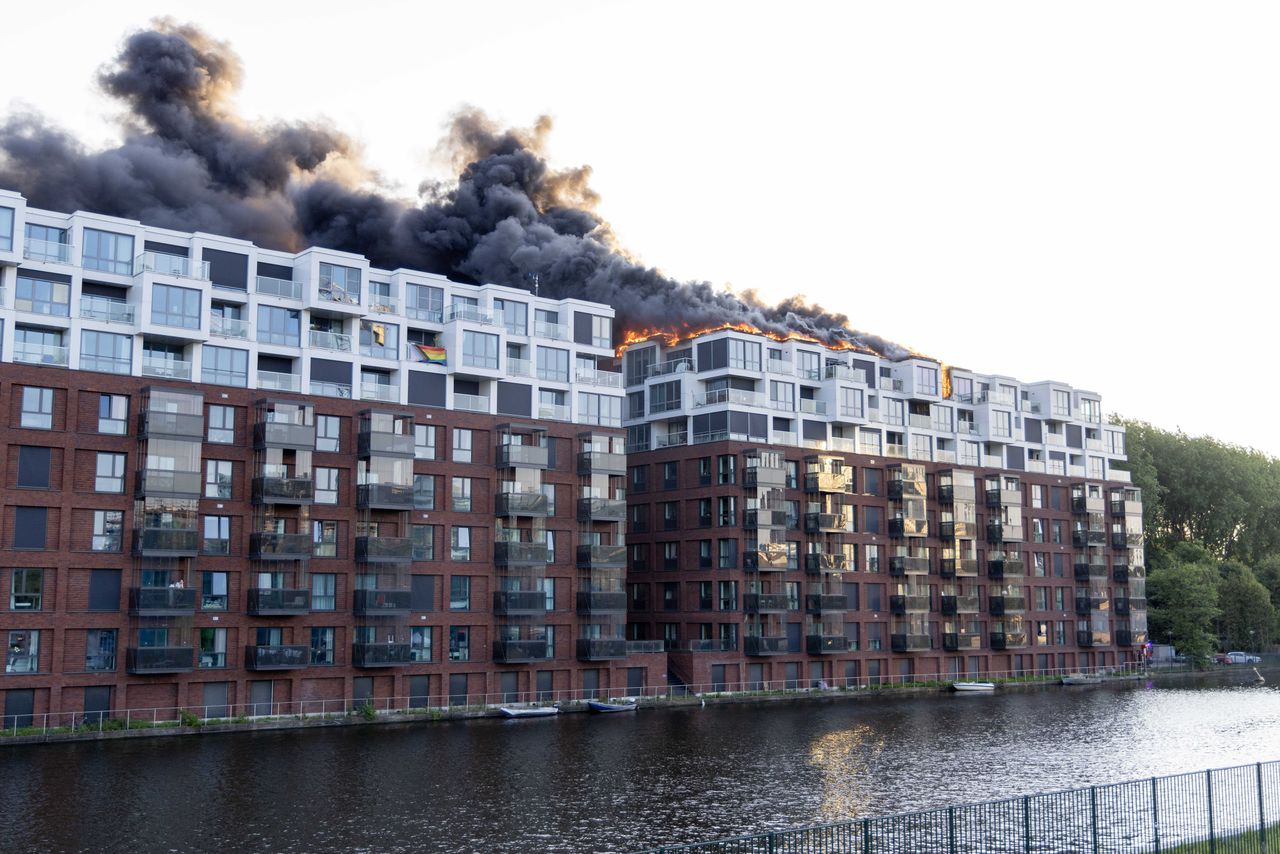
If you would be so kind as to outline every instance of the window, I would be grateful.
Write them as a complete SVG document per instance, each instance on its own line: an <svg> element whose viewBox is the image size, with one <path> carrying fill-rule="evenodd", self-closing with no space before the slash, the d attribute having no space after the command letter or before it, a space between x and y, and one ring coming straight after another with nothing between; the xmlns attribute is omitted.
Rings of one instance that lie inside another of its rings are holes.
<svg viewBox="0 0 1280 854"><path fill-rule="evenodd" d="M206 460L206 473L204 497L211 498L229 499L232 495L232 461L220 460Z"/></svg>
<svg viewBox="0 0 1280 854"><path fill-rule="evenodd" d="M122 545L123 511L109 510L96 510L94 516L93 531L91 545L92 551L111 552L120 552Z"/></svg>
<svg viewBox="0 0 1280 854"><path fill-rule="evenodd" d="M51 484L50 472L52 451L49 447L19 446L18 453L17 487L22 488L49 489Z"/></svg>
<svg viewBox="0 0 1280 854"><path fill-rule="evenodd" d="M361 273L360 269L325 263L319 263L319 280L320 296L333 301L359 305L361 298Z"/></svg>
<svg viewBox="0 0 1280 854"><path fill-rule="evenodd" d="M214 443L234 443L235 439L234 427L235 411L233 407L212 404L209 408L207 441Z"/></svg>
<svg viewBox="0 0 1280 854"><path fill-rule="evenodd" d="M312 611L331 611L336 609L336 573L313 573L310 575L311 581L311 592L312 596L311 607Z"/></svg>
<svg viewBox="0 0 1280 854"><path fill-rule="evenodd" d="M1031 505L1033 509L1039 509L1044 507L1044 486L1034 483L1031 487Z"/></svg>
<svg viewBox="0 0 1280 854"><path fill-rule="evenodd" d="M498 356L499 336L491 334L468 331L463 332L463 343L462 364L466 366L494 370L498 369ZM567 374L567 353L566 355L566 376Z"/></svg>
<svg viewBox="0 0 1280 854"><path fill-rule="evenodd" d="M205 611L226 611L228 604L228 573L220 571L201 571L201 609Z"/></svg>
<svg viewBox="0 0 1280 854"><path fill-rule="evenodd" d="M794 385L788 382L776 381L770 381L770 400L771 408L787 411L794 410Z"/></svg>
<svg viewBox="0 0 1280 854"><path fill-rule="evenodd" d="M718 457L718 484L723 485L730 485L736 483L736 457L732 455L722 455Z"/></svg>
<svg viewBox="0 0 1280 854"><path fill-rule="evenodd" d="M316 417L316 451L336 453L340 451L340 434L341 422L339 416L320 415Z"/></svg>
<svg viewBox="0 0 1280 854"><path fill-rule="evenodd" d="M336 505L338 503L339 473L338 468L318 467L315 470L315 492L314 501L318 504Z"/></svg>
<svg viewBox="0 0 1280 854"><path fill-rule="evenodd" d="M262 343L295 347L300 346L300 312L296 310L264 305L260 305L258 311L258 341Z"/></svg>
<svg viewBox="0 0 1280 854"><path fill-rule="evenodd" d="M470 594L471 586L469 576L450 576L450 610L457 611L470 610Z"/></svg>
<svg viewBox="0 0 1280 854"><path fill-rule="evenodd" d="M399 329L398 325L375 321L361 320L359 333L361 353L367 356L386 359L396 359L400 358L399 341Z"/></svg>
<svg viewBox="0 0 1280 854"><path fill-rule="evenodd" d="M48 516L48 507L15 507L15 520L12 543L14 549L44 550L47 546L46 540Z"/></svg>
<svg viewBox="0 0 1280 854"><path fill-rule="evenodd" d="M43 569L13 569L11 577L11 589L9 606L11 610L38 611L42 610Z"/></svg>
<svg viewBox="0 0 1280 854"><path fill-rule="evenodd" d="M203 539L201 551L205 554L216 555L225 555L229 553L230 530L230 516L203 516Z"/></svg>
<svg viewBox="0 0 1280 854"><path fill-rule="evenodd" d="M992 416L991 428L993 436L1007 438L1011 436L1011 413L999 410L993 410L991 414Z"/></svg>
<svg viewBox="0 0 1280 854"><path fill-rule="evenodd" d="M426 460L436 460L436 434L437 430L434 425L414 424L414 453L415 459Z"/></svg>
<svg viewBox="0 0 1280 854"><path fill-rule="evenodd" d="M413 487L414 493L414 508L421 510L435 510L435 475L415 474Z"/></svg>
<svg viewBox="0 0 1280 854"><path fill-rule="evenodd" d="M620 427L622 423L621 414L623 398L591 393L579 392L579 400L578 419L579 423L595 425Z"/></svg>
<svg viewBox="0 0 1280 854"><path fill-rule="evenodd" d="M728 344L728 363L730 368L759 372L761 368L761 345L757 342L753 342L736 339L729 339Z"/></svg>
<svg viewBox="0 0 1280 854"><path fill-rule="evenodd" d="M455 526L451 528L450 559L454 561L471 561L471 527Z"/></svg>
<svg viewBox="0 0 1280 854"><path fill-rule="evenodd" d="M412 661L419 662L428 662L432 661L433 637L433 628L426 626L413 626L410 633L410 656Z"/></svg>
<svg viewBox="0 0 1280 854"><path fill-rule="evenodd" d="M122 395L101 394L99 402L98 424L97 429L99 433L114 435L125 435L127 431L128 405L129 397Z"/></svg>
<svg viewBox="0 0 1280 854"><path fill-rule="evenodd" d="M451 626L449 630L449 661L469 661L469 628L464 626Z"/></svg>
<svg viewBox="0 0 1280 854"><path fill-rule="evenodd" d="M81 340L80 369L118 374L129 374L131 370L131 359L133 348L133 336L88 330L83 330Z"/></svg>
<svg viewBox="0 0 1280 854"><path fill-rule="evenodd" d="M438 323L442 321L443 307L443 289L436 287L409 284L406 290L406 315L411 318L432 321Z"/></svg>
<svg viewBox="0 0 1280 854"><path fill-rule="evenodd" d="M53 390L48 388L22 387L22 404L20 420L20 426L35 429L52 429L53 405Z"/></svg>
<svg viewBox="0 0 1280 854"><path fill-rule="evenodd" d="M568 382L568 350L540 346L536 348L537 374L539 379L550 381Z"/></svg>
<svg viewBox="0 0 1280 854"><path fill-rule="evenodd" d="M937 395L939 391L938 383L939 373L937 368L917 365L916 368L916 392L922 394L933 395Z"/></svg>
<svg viewBox="0 0 1280 854"><path fill-rule="evenodd" d="M123 493L124 487L125 454L115 453L98 452L96 458L95 492Z"/></svg>
<svg viewBox="0 0 1280 854"><path fill-rule="evenodd" d="M0 207L0 250L7 251L12 250L13 240L14 208ZM33 257L29 246L24 248L24 254L28 257ZM32 226L27 226L29 234Z"/></svg>
<svg viewBox="0 0 1280 854"><path fill-rule="evenodd" d="M198 668L203 669L217 669L226 667L226 636L227 632L225 628L200 628L199 633L199 651Z"/></svg>
<svg viewBox="0 0 1280 854"><path fill-rule="evenodd" d="M470 512L472 507L471 497L472 493L472 478L466 478L452 477L451 504L452 512Z"/></svg>
<svg viewBox="0 0 1280 854"><path fill-rule="evenodd" d="M434 526L423 524L410 525L410 536L412 543L412 559L416 561L435 560L435 551L434 547L435 541L435 530Z"/></svg>
<svg viewBox="0 0 1280 854"><path fill-rule="evenodd" d="M473 436L471 430L467 429L455 428L453 432L453 444L452 461L458 463L469 463L473 462L472 447Z"/></svg>
<svg viewBox="0 0 1280 854"><path fill-rule="evenodd" d="M20 275L17 278L14 306L17 310L38 314L63 317L69 316L69 309L71 285L65 282L51 281Z"/></svg>
<svg viewBox="0 0 1280 854"><path fill-rule="evenodd" d="M40 632L36 630L17 630L8 632L8 638L6 660L6 673L35 673L39 671L39 648Z"/></svg>
<svg viewBox="0 0 1280 854"><path fill-rule="evenodd" d="M591 344L596 347L609 348L613 347L612 338L612 319L607 317L591 316L592 328L591 332L592 338Z"/></svg>
<svg viewBox="0 0 1280 854"><path fill-rule="evenodd" d="M1095 399L1081 398L1079 402L1082 415L1085 421L1096 422L1101 422L1101 409L1100 401Z"/></svg>
<svg viewBox="0 0 1280 854"><path fill-rule="evenodd" d="M313 541L314 545L313 556L318 557L336 557L337 553L338 523L334 521L313 521Z"/></svg>
<svg viewBox="0 0 1280 854"><path fill-rule="evenodd" d="M248 365L248 352L238 349L214 346L206 344L202 349L202 381L206 383L240 387L247 387Z"/></svg>
<svg viewBox="0 0 1280 854"><path fill-rule="evenodd" d="M198 330L201 326L201 293L197 290L156 283L153 287L152 298L152 324Z"/></svg>
<svg viewBox="0 0 1280 854"><path fill-rule="evenodd" d="M330 666L335 664L335 629L331 627L312 627L310 631L310 663L314 665Z"/></svg>
<svg viewBox="0 0 1280 854"><path fill-rule="evenodd" d="M543 535L545 544L547 549L547 563L552 565L555 561L556 554L555 549L555 532L550 530L546 530Z"/></svg>
<svg viewBox="0 0 1280 854"><path fill-rule="evenodd" d="M504 325L509 334L524 336L528 335L528 308L527 304L504 299L493 299L493 305L496 321Z"/></svg>
<svg viewBox="0 0 1280 854"><path fill-rule="evenodd" d="M85 670L91 672L110 672L116 670L117 629L91 629L86 632Z"/></svg>
<svg viewBox="0 0 1280 854"><path fill-rule="evenodd" d="M125 235L85 228L83 232L83 241L82 266L87 269L96 270L128 276L133 274L133 237Z"/></svg>
<svg viewBox="0 0 1280 854"><path fill-rule="evenodd" d="M738 544L736 539L720 539L718 542L718 567L722 569L732 569L737 567L737 548Z"/></svg>

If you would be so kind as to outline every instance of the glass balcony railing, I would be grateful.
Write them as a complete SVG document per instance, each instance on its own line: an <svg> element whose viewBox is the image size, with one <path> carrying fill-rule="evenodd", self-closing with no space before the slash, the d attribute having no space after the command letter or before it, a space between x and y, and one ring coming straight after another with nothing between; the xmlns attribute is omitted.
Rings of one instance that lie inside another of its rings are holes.
<svg viewBox="0 0 1280 854"><path fill-rule="evenodd" d="M296 374L258 370L257 375L257 387L260 389L287 392L299 392L301 388L301 376Z"/></svg>
<svg viewBox="0 0 1280 854"><path fill-rule="evenodd" d="M301 301L303 283L290 280L263 276L256 276L256 292L259 294Z"/></svg>
<svg viewBox="0 0 1280 854"><path fill-rule="evenodd" d="M64 346L37 344L18 341L13 344L13 358L15 362L38 365L59 366L68 366L69 348Z"/></svg>
<svg viewBox="0 0 1280 854"><path fill-rule="evenodd" d="M159 359L144 356L141 369L142 375L154 377L190 381L192 374L192 362L172 359Z"/></svg>
<svg viewBox="0 0 1280 854"><path fill-rule="evenodd" d="M28 260L47 263L70 263L72 248L70 244L31 238L26 238L24 242L23 257Z"/></svg>
<svg viewBox="0 0 1280 854"><path fill-rule="evenodd" d="M246 647L245 667L249 670L278 670L304 668L310 664L310 648L304 645L262 645Z"/></svg>
<svg viewBox="0 0 1280 854"><path fill-rule="evenodd" d="M135 258L134 272L135 276L147 271L163 275L207 281L210 277L210 263L205 261L194 261L186 257L148 251Z"/></svg>
<svg viewBox="0 0 1280 854"><path fill-rule="evenodd" d="M218 337L246 340L250 340L250 326L248 321L217 314L211 314L209 327L211 335Z"/></svg>
<svg viewBox="0 0 1280 854"><path fill-rule="evenodd" d="M135 307L124 301L94 296L81 296L80 313L81 318L96 320L104 322L131 325L135 323Z"/></svg>

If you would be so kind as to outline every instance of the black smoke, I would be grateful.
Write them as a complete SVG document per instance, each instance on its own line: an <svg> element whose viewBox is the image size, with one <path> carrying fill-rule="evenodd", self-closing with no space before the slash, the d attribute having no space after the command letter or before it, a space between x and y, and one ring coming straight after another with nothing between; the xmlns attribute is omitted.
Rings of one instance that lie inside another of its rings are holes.
<svg viewBox="0 0 1280 854"><path fill-rule="evenodd" d="M829 312L798 297L770 306L751 292L735 294L701 282L678 282L636 262L618 246L607 224L594 212L598 198L589 186L590 168L552 170L544 154L551 119L542 116L531 129L501 129L476 109L455 114L442 146L455 166L456 181L421 185L419 205L405 202L380 189L378 175L364 163L358 146L342 132L318 122L248 125L230 106L244 73L239 59L229 46L192 26L161 20L127 38L117 59L99 71L98 84L125 107L120 146L93 152L33 111L10 115L0 126L0 186L22 192L34 206L61 211L85 210L140 220L148 225L229 235L290 252L316 245L363 254L379 267L421 269L459 280L531 288L548 297L576 297L612 305L617 310L619 331L650 329L677 331L744 322L776 334L801 333L830 343L843 342L897 359L908 354L900 345L852 330L845 315Z"/></svg>

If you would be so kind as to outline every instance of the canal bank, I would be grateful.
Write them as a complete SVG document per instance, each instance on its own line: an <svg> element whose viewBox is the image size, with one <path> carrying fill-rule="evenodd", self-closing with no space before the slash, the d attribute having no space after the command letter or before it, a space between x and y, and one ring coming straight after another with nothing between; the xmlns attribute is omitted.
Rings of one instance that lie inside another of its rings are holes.
<svg viewBox="0 0 1280 854"><path fill-rule="evenodd" d="M410 698L385 698L380 709L378 702L339 701L341 708L312 710L271 709L267 714L200 715L189 709L156 709L128 710L100 715L95 719L73 719L61 724L47 716L37 725L0 731L0 747L24 744L176 737L270 731L419 724L505 717L499 705L452 707L410 707ZM868 683L836 688L777 688L754 691L673 692L637 697L637 711L648 711L742 705L843 702L951 695L951 682L926 682L900 685ZM1090 686L1063 686L1060 676L1022 676L994 680L1000 692L1132 688L1146 680L1176 680L1201 677L1229 682L1252 681L1252 668L1219 668L1206 671L1168 669L1107 674L1101 684ZM589 713L588 703L579 699L554 702L559 714ZM1280 681L1280 667L1276 667L1271 679Z"/></svg>

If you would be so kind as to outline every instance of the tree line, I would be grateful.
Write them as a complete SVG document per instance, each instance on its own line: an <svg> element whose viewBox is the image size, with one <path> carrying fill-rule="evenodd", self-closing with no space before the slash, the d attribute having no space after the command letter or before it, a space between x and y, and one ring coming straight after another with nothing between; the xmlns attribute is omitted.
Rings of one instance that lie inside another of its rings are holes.
<svg viewBox="0 0 1280 854"><path fill-rule="evenodd" d="M1170 643L1193 660L1206 661L1216 649L1261 651L1269 648L1280 634L1280 461L1254 449L1160 429L1142 421L1118 419L1127 429L1128 468L1134 485L1142 489L1149 609L1149 634L1155 643Z"/></svg>

